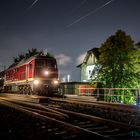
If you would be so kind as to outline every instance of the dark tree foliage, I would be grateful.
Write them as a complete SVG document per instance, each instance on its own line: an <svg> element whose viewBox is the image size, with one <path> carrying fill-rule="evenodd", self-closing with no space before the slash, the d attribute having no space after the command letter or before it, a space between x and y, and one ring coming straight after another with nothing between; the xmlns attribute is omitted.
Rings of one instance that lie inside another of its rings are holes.
<svg viewBox="0 0 140 140"><path fill-rule="evenodd" d="M15 63L19 62L20 61L25 58L25 55L23 54L19 54L18 57L15 57L13 58Z"/></svg>
<svg viewBox="0 0 140 140"><path fill-rule="evenodd" d="M35 48L30 49L32 50L28 50L28 52L24 54L20 54L16 57L13 58L15 64L16 63L17 63L24 59L27 59L31 57L36 55L41 56L53 57L50 53L44 54L44 52L43 51L39 51Z"/></svg>
<svg viewBox="0 0 140 140"><path fill-rule="evenodd" d="M140 42L138 42L137 44L136 42L136 46L135 44L136 48L138 57L137 70L138 79L139 85L140 87Z"/></svg>
<svg viewBox="0 0 140 140"><path fill-rule="evenodd" d="M42 51L38 51L35 47L35 49L29 50L28 51L25 55L26 60L27 59L31 57L40 53L44 53Z"/></svg>
<svg viewBox="0 0 140 140"><path fill-rule="evenodd" d="M110 36L101 46L99 49L100 55L98 63L99 63L100 67L100 68L99 72L97 76L97 80L101 81L105 81L105 87L112 88L119 88L126 87L124 88L134 87L138 86L138 81L139 77L138 75L139 71L137 67L137 66L139 59L138 49L135 48L134 42L131 37L121 30L118 30L115 34L115 35Z"/></svg>
<svg viewBox="0 0 140 140"><path fill-rule="evenodd" d="M138 49L140 49L140 42L136 43L137 50Z"/></svg>

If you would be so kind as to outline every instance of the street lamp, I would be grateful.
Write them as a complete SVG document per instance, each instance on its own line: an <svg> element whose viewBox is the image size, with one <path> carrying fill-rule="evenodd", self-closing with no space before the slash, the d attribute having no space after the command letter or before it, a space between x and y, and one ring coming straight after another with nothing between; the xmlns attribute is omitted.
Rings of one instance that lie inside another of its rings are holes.
<svg viewBox="0 0 140 140"><path fill-rule="evenodd" d="M68 73L67 77L67 81L70 82L70 75Z"/></svg>

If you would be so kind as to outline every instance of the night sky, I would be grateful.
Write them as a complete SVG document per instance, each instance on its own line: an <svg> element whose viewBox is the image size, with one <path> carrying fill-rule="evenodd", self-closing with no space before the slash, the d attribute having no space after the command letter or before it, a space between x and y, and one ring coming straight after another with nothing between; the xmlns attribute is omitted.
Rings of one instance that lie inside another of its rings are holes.
<svg viewBox="0 0 140 140"><path fill-rule="evenodd" d="M106 41L109 36L114 34L119 28L127 33L125 34L131 35L132 38L136 43L140 41L140 0L0 0L0 70L3 70L3 65L6 65L6 69L13 61L13 58L22 53L27 52L28 49L36 48L39 50L47 51L54 55L57 58L58 66L60 70L61 79L69 74L71 81L80 81L80 69L76 67L80 62L85 53L89 50L95 47L100 47L102 43Z"/></svg>

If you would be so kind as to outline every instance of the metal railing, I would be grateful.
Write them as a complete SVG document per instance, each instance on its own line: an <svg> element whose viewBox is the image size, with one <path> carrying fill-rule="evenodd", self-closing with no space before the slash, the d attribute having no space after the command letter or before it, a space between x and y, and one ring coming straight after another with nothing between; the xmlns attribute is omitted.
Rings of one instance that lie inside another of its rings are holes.
<svg viewBox="0 0 140 140"><path fill-rule="evenodd" d="M131 104L140 105L140 88L79 88L79 94L77 95L89 95L87 96L91 95L96 97L99 102L99 100L103 101L110 102L115 102L127 104ZM82 90L86 92L81 92Z"/></svg>
<svg viewBox="0 0 140 140"><path fill-rule="evenodd" d="M67 87L63 89L63 93L66 94L73 94L73 95L75 94L80 96L84 95L85 96L94 96L98 101L113 102L119 103L140 105L140 88L93 88L86 86L85 87L81 86L80 88L80 86L77 88L71 88Z"/></svg>

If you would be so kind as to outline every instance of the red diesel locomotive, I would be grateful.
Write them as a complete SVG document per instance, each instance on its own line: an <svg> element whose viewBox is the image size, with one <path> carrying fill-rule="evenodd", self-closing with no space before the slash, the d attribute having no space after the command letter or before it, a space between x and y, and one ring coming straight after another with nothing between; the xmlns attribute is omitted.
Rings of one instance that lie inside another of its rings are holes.
<svg viewBox="0 0 140 140"><path fill-rule="evenodd" d="M19 62L10 66L9 68L2 73L1 74L1 89L5 92L16 92L22 94L27 94L46 95L56 95L60 94L59 90L58 71L56 59L53 57L43 56L39 55L35 55L27 59L23 59Z"/></svg>

